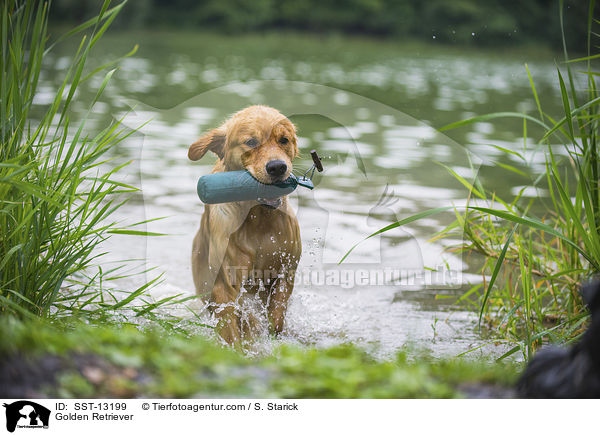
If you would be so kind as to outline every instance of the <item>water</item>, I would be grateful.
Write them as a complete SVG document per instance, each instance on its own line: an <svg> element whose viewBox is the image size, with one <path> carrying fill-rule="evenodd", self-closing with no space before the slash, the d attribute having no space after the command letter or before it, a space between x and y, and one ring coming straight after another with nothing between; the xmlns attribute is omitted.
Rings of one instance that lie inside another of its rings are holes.
<svg viewBox="0 0 600 435"><path fill-rule="evenodd" d="M452 298L481 279L476 265L444 249L458 240L426 241L454 219L452 213L437 214L363 243L339 266L338 261L358 241L387 224L431 208L466 203L466 189L449 174L447 167L471 181L476 176L506 199L517 193L528 179L499 169L496 162L509 163L529 172L543 166L543 156L526 149L531 169L489 144L524 151L521 121L483 122L442 135L435 128L474 115L497 111L534 111L523 60L528 60L539 94L556 101L554 60L550 54L465 52L447 47L402 45L369 40L315 39L287 36L221 37L186 33L138 34L123 33L107 37L95 54L94 62L103 63L140 42L139 54L124 60L92 115L91 124L103 125L114 117L139 130L116 148L114 163L132 160L121 179L143 189L120 211L119 218L130 222L166 217L146 224L147 231L169 234L154 238L114 237L105 245L109 259L141 259L164 274L164 281L151 291L156 299L180 293L193 294L190 260L191 241L199 226L203 208L194 191L198 177L209 172L216 159L208 156L198 162L187 161L187 148L200 134L217 125L229 114L251 104L268 104L280 110L298 126L302 157L294 161L296 174L310 167L309 149L318 149L326 171L315 176L315 191L299 188L290 196L301 226L303 253L282 340L317 346L349 341L360 344L382 358L405 346L436 355L457 355L487 343L476 328L476 313L452 303ZM66 50L51 57L35 103L46 105L67 63ZM81 90L79 109L82 113L102 77L98 77ZM505 346L486 346L474 353L502 354ZM140 276L121 281L120 286L139 285ZM202 313L201 302L190 303L191 309ZM269 339L259 339L260 346L268 351ZM530 189L529 195L544 194Z"/></svg>

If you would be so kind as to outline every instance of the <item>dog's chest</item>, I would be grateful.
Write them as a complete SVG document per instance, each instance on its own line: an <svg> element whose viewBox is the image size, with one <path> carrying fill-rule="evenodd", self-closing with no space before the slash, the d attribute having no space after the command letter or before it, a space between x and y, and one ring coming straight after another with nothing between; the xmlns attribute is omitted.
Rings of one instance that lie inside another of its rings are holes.
<svg viewBox="0 0 600 435"><path fill-rule="evenodd" d="M265 209L262 205L251 209L245 221L236 233L235 238L238 245L250 256L250 260L254 268L263 269L296 267L301 253L301 240L297 221L295 216L276 210Z"/></svg>

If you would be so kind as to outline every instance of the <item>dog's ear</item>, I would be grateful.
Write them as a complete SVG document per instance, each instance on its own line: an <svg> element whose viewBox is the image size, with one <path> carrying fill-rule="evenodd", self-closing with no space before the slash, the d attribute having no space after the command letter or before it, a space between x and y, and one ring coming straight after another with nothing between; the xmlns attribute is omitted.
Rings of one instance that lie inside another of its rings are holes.
<svg viewBox="0 0 600 435"><path fill-rule="evenodd" d="M224 149L226 138L226 134L224 128L217 128L210 131L203 136L191 145L188 151L188 158L194 161L198 160L204 156L209 150L215 153L218 157L222 159L224 155Z"/></svg>
<svg viewBox="0 0 600 435"><path fill-rule="evenodd" d="M293 147L294 154L293 159L294 159L299 156L299 149L297 143L297 139L294 143L294 149Z"/></svg>

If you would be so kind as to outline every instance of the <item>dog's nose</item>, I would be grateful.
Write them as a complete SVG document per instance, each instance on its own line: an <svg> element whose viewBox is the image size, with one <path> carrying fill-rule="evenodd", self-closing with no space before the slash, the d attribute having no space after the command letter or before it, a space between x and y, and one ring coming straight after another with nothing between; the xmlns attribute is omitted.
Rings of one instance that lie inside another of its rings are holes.
<svg viewBox="0 0 600 435"><path fill-rule="evenodd" d="M268 174L272 177L279 177L283 175L287 170L287 166L285 162L281 160L270 160L266 165L266 170Z"/></svg>

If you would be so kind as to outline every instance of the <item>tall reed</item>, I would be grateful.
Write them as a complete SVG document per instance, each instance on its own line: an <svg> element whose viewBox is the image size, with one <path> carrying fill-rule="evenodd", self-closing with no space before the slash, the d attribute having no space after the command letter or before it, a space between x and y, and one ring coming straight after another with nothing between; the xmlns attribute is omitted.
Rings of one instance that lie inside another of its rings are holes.
<svg viewBox="0 0 600 435"><path fill-rule="evenodd" d="M114 72L116 61L90 71L86 64L92 50L125 4L110 8L110 0L104 1L97 16L78 26L49 45L48 18L48 3L31 0L6 0L1 5L0 109L0 313L47 317L58 310L81 311L92 306L89 302L93 300L98 309L119 308L130 303L144 292L148 285L133 291L123 300L106 296L98 284L99 274L92 275L87 282L79 282L79 292L66 294L64 290L72 285L68 280L77 276L81 277L99 255L98 246L111 234L145 234L141 232L120 227L109 218L124 203L121 194L137 189L114 180L121 167L107 167L108 151L132 132L115 121L97 133L88 128L88 118ZM44 61L55 45L78 34L83 35L62 82L42 116L33 117L33 108ZM90 78L102 73L104 77L85 115L77 122L72 121L71 110L79 86Z"/></svg>

